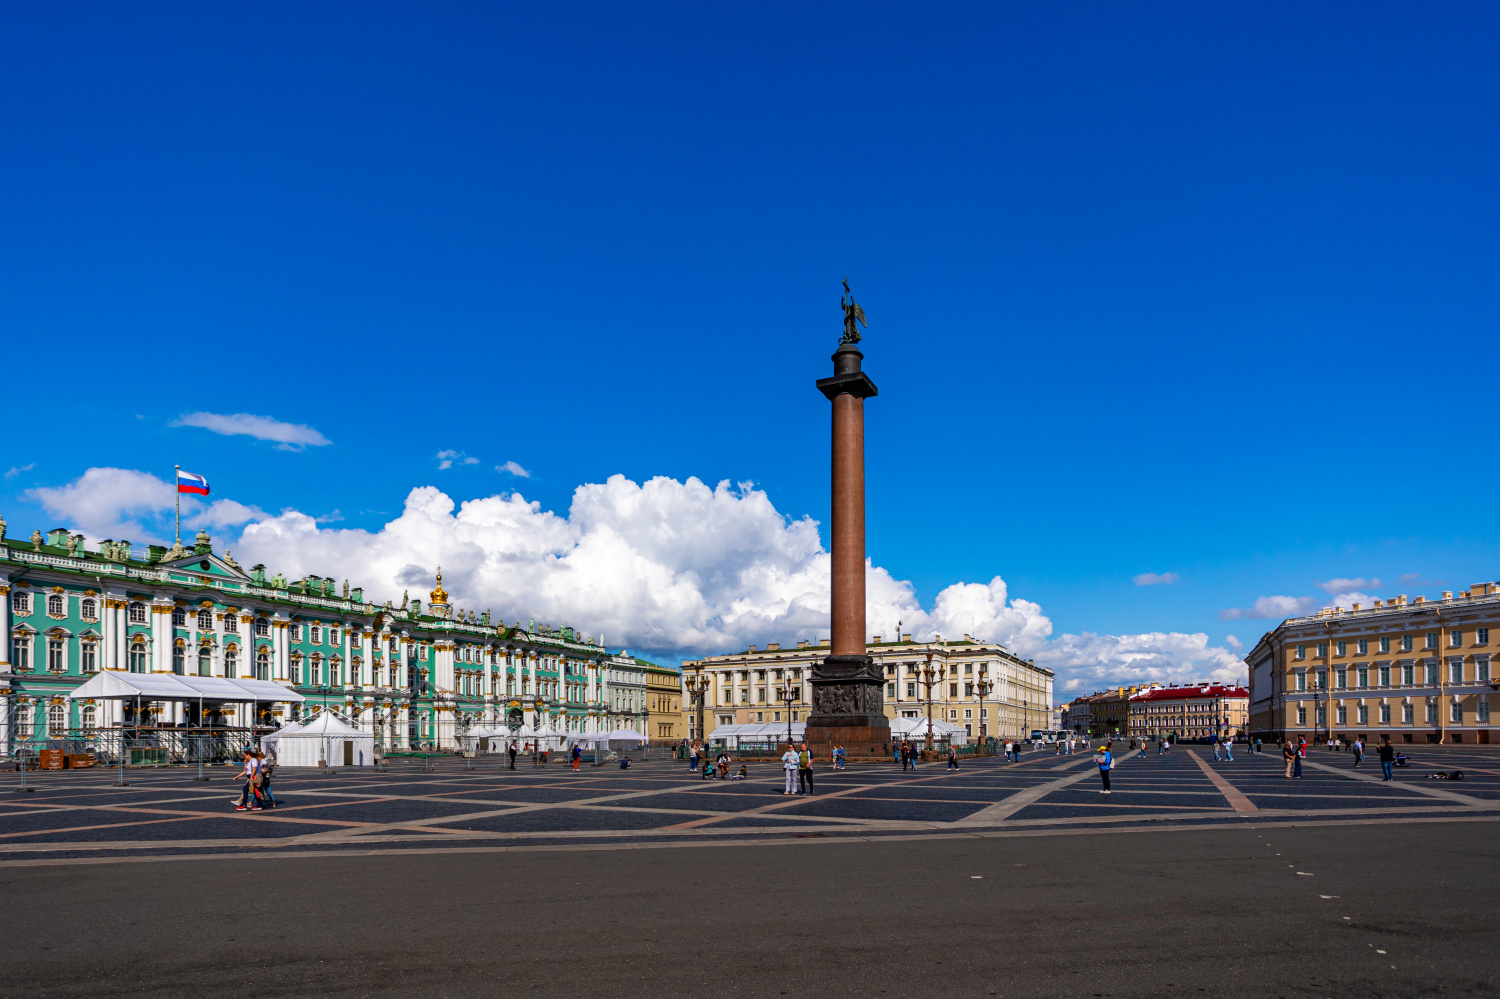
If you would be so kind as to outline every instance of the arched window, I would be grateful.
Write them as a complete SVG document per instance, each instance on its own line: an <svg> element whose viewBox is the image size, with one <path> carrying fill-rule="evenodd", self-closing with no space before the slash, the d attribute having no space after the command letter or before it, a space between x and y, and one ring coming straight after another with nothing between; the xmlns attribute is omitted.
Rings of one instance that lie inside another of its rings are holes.
<svg viewBox="0 0 1500 999"><path fill-rule="evenodd" d="M197 619L197 627L199 631L209 631L213 630L213 622L214 618L211 610L205 609L198 612Z"/></svg>
<svg viewBox="0 0 1500 999"><path fill-rule="evenodd" d="M63 637L53 636L48 639L47 647L48 651L48 671L55 673L61 673L66 670L65 651L65 641Z"/></svg>
<svg viewBox="0 0 1500 999"><path fill-rule="evenodd" d="M233 647L226 648L224 656L224 675L231 678L237 676L237 649Z"/></svg>
<svg viewBox="0 0 1500 999"><path fill-rule="evenodd" d="M186 627L186 617L187 611L183 608L179 607L173 609L172 616L172 623L174 627Z"/></svg>
<svg viewBox="0 0 1500 999"><path fill-rule="evenodd" d="M55 617L62 617L66 615L66 608L65 597L60 594L51 594L48 598L48 615Z"/></svg>
<svg viewBox="0 0 1500 999"><path fill-rule="evenodd" d="M328 662L329 686L339 686L342 682L342 663L336 656Z"/></svg>
<svg viewBox="0 0 1500 999"><path fill-rule="evenodd" d="M269 636L269 621L264 618L258 618L255 620L254 631L255 635L261 637L265 637Z"/></svg>
<svg viewBox="0 0 1500 999"><path fill-rule="evenodd" d="M314 654L311 658L310 676L309 683L314 686L322 684L322 657L318 654Z"/></svg>
<svg viewBox="0 0 1500 999"><path fill-rule="evenodd" d="M48 714L48 732L49 738L58 739L65 737L67 727L65 706L54 704L49 707Z"/></svg>
<svg viewBox="0 0 1500 999"><path fill-rule="evenodd" d="M85 731L91 732L96 728L97 722L96 708L91 705L83 707L82 716L82 726Z"/></svg>
<svg viewBox="0 0 1500 999"><path fill-rule="evenodd" d="M172 671L175 675L185 675L185 644L179 639L174 645L172 651Z"/></svg>
<svg viewBox="0 0 1500 999"><path fill-rule="evenodd" d="M128 605L128 623L135 624L145 624L147 621L146 608L144 604L140 602L133 602Z"/></svg>
<svg viewBox="0 0 1500 999"><path fill-rule="evenodd" d="M31 737L31 711L29 705L20 705L15 708L14 721L17 739L28 741Z"/></svg>
<svg viewBox="0 0 1500 999"><path fill-rule="evenodd" d="M19 616L28 616L31 612L31 596L29 591L23 590L19 590L12 596L12 607L13 613Z"/></svg>
<svg viewBox="0 0 1500 999"><path fill-rule="evenodd" d="M211 651L211 647L205 645L200 648L198 655L198 675L206 677L212 675Z"/></svg>
<svg viewBox="0 0 1500 999"><path fill-rule="evenodd" d="M137 673L147 673L147 657L146 646L143 640L138 639L130 645L128 667L130 672Z"/></svg>
<svg viewBox="0 0 1500 999"><path fill-rule="evenodd" d="M328 632L328 640L330 645L338 645L340 641L339 629L335 628L330 628Z"/></svg>
<svg viewBox="0 0 1500 999"><path fill-rule="evenodd" d="M92 598L86 598L81 601L80 608L80 614L83 619L91 622L97 620L97 602Z"/></svg>
<svg viewBox="0 0 1500 999"><path fill-rule="evenodd" d="M81 661L81 668L84 673L92 673L97 672L97 642L86 639L80 643Z"/></svg>
<svg viewBox="0 0 1500 999"><path fill-rule="evenodd" d="M302 664L302 658L300 654L295 653L291 656L290 663L290 677L294 685L303 685Z"/></svg>
<svg viewBox="0 0 1500 999"><path fill-rule="evenodd" d="M270 680L270 655L266 648L262 647L257 654L256 659L256 669L255 678L261 680Z"/></svg>
<svg viewBox="0 0 1500 999"><path fill-rule="evenodd" d="M237 633L238 629L238 616L231 614L226 614L224 618L224 631L227 633Z"/></svg>

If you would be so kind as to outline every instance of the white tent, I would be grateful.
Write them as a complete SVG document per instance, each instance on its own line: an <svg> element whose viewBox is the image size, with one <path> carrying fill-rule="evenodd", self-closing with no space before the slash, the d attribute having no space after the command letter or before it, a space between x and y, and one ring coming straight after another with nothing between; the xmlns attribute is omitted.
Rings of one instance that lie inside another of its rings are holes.
<svg viewBox="0 0 1500 999"><path fill-rule="evenodd" d="M907 717L891 720L891 730L893 738L903 738L913 740L926 740L928 725L926 718L911 719ZM932 723L933 737L940 740L946 739L955 745L966 745L967 736L963 728L955 724L935 718Z"/></svg>
<svg viewBox="0 0 1500 999"><path fill-rule="evenodd" d="M786 722L773 723L744 723L721 725L710 731L708 737L710 742L724 742L727 748L738 748L741 743L760 745L785 743L788 733L788 726ZM792 741L799 742L805 737L806 722L793 722L790 726Z"/></svg>
<svg viewBox="0 0 1500 999"><path fill-rule="evenodd" d="M368 766L374 763L374 736L349 725L331 712L324 711L294 731L280 730L276 747L279 764L286 766L317 766L321 763L330 766Z"/></svg>

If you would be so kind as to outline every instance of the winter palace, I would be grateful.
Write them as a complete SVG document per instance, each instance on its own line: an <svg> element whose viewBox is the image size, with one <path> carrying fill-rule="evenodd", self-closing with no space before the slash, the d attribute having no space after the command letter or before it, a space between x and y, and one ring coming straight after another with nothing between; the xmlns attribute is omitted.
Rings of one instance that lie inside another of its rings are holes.
<svg viewBox="0 0 1500 999"><path fill-rule="evenodd" d="M677 671L604 648L601 640L566 627L507 625L451 606L439 573L429 599L375 604L348 583L311 575L292 582L257 565L245 571L228 552L217 554L207 533L199 533L191 547L132 547L128 541L104 540L90 551L83 536L59 529L8 540L0 518L0 657L0 739L6 752L72 731L131 726L222 726L266 730L321 705L335 711L391 749L454 748L456 736L479 724L591 732L631 729L652 736L680 727L680 712L659 720L650 709L652 688L678 689ZM202 677L269 681L300 694L302 701L201 702L70 699L66 694L102 671ZM656 705L680 709L677 699L654 697Z"/></svg>

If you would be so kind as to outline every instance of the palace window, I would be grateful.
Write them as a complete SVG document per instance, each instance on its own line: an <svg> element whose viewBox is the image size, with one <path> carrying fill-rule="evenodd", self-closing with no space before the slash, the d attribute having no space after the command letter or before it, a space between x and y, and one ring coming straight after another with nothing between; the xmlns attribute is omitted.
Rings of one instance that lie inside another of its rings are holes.
<svg viewBox="0 0 1500 999"><path fill-rule="evenodd" d="M22 705L15 708L14 721L17 739L28 741L31 737L31 715L30 706Z"/></svg>
<svg viewBox="0 0 1500 999"><path fill-rule="evenodd" d="M31 612L31 596L29 591L19 590L12 596L12 613L18 616L28 616Z"/></svg>
<svg viewBox="0 0 1500 999"><path fill-rule="evenodd" d="M96 708L91 705L86 705L82 711L82 728L87 732L91 732L96 728L97 722L97 717Z"/></svg>
<svg viewBox="0 0 1500 999"><path fill-rule="evenodd" d="M330 628L328 631L328 640L330 645L337 645L340 641L339 629L335 628Z"/></svg>
<svg viewBox="0 0 1500 999"><path fill-rule="evenodd" d="M1476 705L1476 724L1488 725L1490 721L1490 706L1488 701L1484 699L1480 699Z"/></svg>
<svg viewBox="0 0 1500 999"><path fill-rule="evenodd" d="M1326 658L1328 654L1328 642L1317 642L1317 656L1320 658Z"/></svg>
<svg viewBox="0 0 1500 999"><path fill-rule="evenodd" d="M949 685L949 694L950 698L956 698L958 695L958 685L955 683Z"/></svg>
<svg viewBox="0 0 1500 999"><path fill-rule="evenodd" d="M64 672L66 668L65 659L65 646L64 639L57 637L51 637L48 641L48 672L59 673Z"/></svg>
<svg viewBox="0 0 1500 999"><path fill-rule="evenodd" d="M186 627L186 609L180 608L174 608L172 615L172 623L173 627Z"/></svg>
<svg viewBox="0 0 1500 999"><path fill-rule="evenodd" d="M66 721L66 707L54 704L49 707L48 714L48 730L50 738L61 738L65 735L67 726Z"/></svg>
<svg viewBox="0 0 1500 999"><path fill-rule="evenodd" d="M1379 720L1381 724L1389 725L1391 721L1391 712L1389 704L1381 704L1379 708Z"/></svg>
<svg viewBox="0 0 1500 999"><path fill-rule="evenodd" d="M1461 726L1464 722L1464 707L1462 703L1455 702L1450 704L1450 722Z"/></svg>
<svg viewBox="0 0 1500 999"><path fill-rule="evenodd" d="M1368 654L1368 639L1357 639L1357 654L1362 656Z"/></svg>
<svg viewBox="0 0 1500 999"><path fill-rule="evenodd" d="M916 685L913 681L906 684L906 697L910 698L915 696L915 689Z"/></svg>
<svg viewBox="0 0 1500 999"><path fill-rule="evenodd" d="M1439 632L1430 632L1425 635L1425 648L1432 649L1439 647Z"/></svg>
<svg viewBox="0 0 1500 999"><path fill-rule="evenodd" d="M1411 635L1405 635L1401 637L1401 649L1406 652L1413 651L1414 645L1414 637Z"/></svg>
<svg viewBox="0 0 1500 999"><path fill-rule="evenodd" d="M127 615L129 624L143 624L147 623L147 616L146 607L143 603L137 602L133 602L128 605Z"/></svg>
<svg viewBox="0 0 1500 999"><path fill-rule="evenodd" d="M197 616L197 629L200 631L213 631L214 616L211 610L204 609L199 612Z"/></svg>
<svg viewBox="0 0 1500 999"><path fill-rule="evenodd" d="M1379 650L1382 654L1389 653L1391 650L1391 642L1389 637L1383 637L1378 640Z"/></svg>
<svg viewBox="0 0 1500 999"><path fill-rule="evenodd" d="M200 648L198 655L198 675L204 677L211 676L211 652L209 647L205 646Z"/></svg>
<svg viewBox="0 0 1500 999"><path fill-rule="evenodd" d="M267 649L263 648L257 653L256 660L256 669L255 678L261 680L270 680L270 657Z"/></svg>
<svg viewBox="0 0 1500 999"><path fill-rule="evenodd" d="M1306 725L1306 707L1299 705L1296 709L1296 725L1301 727Z"/></svg>
<svg viewBox="0 0 1500 999"><path fill-rule="evenodd" d="M1477 645L1488 645L1489 635L1489 628L1476 628L1475 641Z"/></svg>
<svg viewBox="0 0 1500 999"><path fill-rule="evenodd" d="M226 649L224 656L224 672L226 677L233 677L237 676L237 650L231 647Z"/></svg>
<svg viewBox="0 0 1500 999"><path fill-rule="evenodd" d="M47 600L47 612L50 617L62 617L66 616L66 605L64 596L60 594L50 594Z"/></svg>
<svg viewBox="0 0 1500 999"><path fill-rule="evenodd" d="M1490 663L1488 659L1476 660L1476 682L1481 683L1486 683L1490 682Z"/></svg>
<svg viewBox="0 0 1500 999"><path fill-rule="evenodd" d="M1406 686L1410 686L1414 685L1415 680L1414 676L1415 668L1413 664L1404 664L1402 667L1402 683Z"/></svg>
<svg viewBox="0 0 1500 999"><path fill-rule="evenodd" d="M268 637L270 630L269 621L264 618L256 618L254 625L254 635L258 637Z"/></svg>
<svg viewBox="0 0 1500 999"><path fill-rule="evenodd" d="M1302 660L1306 658L1306 644L1300 644L1295 647L1295 653L1294 658L1297 660Z"/></svg>
<svg viewBox="0 0 1500 999"><path fill-rule="evenodd" d="M1358 724L1362 726L1368 724L1368 705L1361 704L1357 708L1357 718Z"/></svg>
<svg viewBox="0 0 1500 999"><path fill-rule="evenodd" d="M174 674L181 675L185 674L185 648L180 641L172 648L172 671Z"/></svg>
<svg viewBox="0 0 1500 999"><path fill-rule="evenodd" d="M1379 685L1382 687L1389 687L1391 684L1391 670L1389 666L1380 666L1378 671L1379 673Z"/></svg>
<svg viewBox="0 0 1500 999"><path fill-rule="evenodd" d="M1347 708L1344 706L1338 706L1336 709L1336 720L1338 725L1342 726L1347 724Z"/></svg>
<svg viewBox="0 0 1500 999"><path fill-rule="evenodd" d="M1436 686L1439 681L1439 665L1434 661L1426 664L1426 684L1429 686Z"/></svg>
<svg viewBox="0 0 1500 999"><path fill-rule="evenodd" d="M97 643L93 641L83 641L80 646L81 654L81 668L84 673L92 673L97 672Z"/></svg>
<svg viewBox="0 0 1500 999"><path fill-rule="evenodd" d="M1463 684L1463 666L1462 661L1457 660L1449 662L1449 684Z"/></svg>
<svg viewBox="0 0 1500 999"><path fill-rule="evenodd" d="M390 653L398 653L398 638L393 636L389 640L388 647Z"/></svg>
<svg viewBox="0 0 1500 999"><path fill-rule="evenodd" d="M92 598L84 598L80 604L80 615L83 620L92 622L97 620L97 601Z"/></svg>
<svg viewBox="0 0 1500 999"><path fill-rule="evenodd" d="M129 671L135 673L147 673L147 653L145 643L139 640L130 645L129 658Z"/></svg>
<svg viewBox="0 0 1500 999"><path fill-rule="evenodd" d="M1307 678L1305 672L1298 671L1295 675L1295 690L1304 692L1307 688Z"/></svg>
<svg viewBox="0 0 1500 999"><path fill-rule="evenodd" d="M1402 704L1402 722L1405 724L1412 724L1414 719L1414 705L1407 703Z"/></svg>
<svg viewBox="0 0 1500 999"><path fill-rule="evenodd" d="M1342 657L1346 655L1347 647L1347 643L1342 640L1335 642L1335 649L1337 657Z"/></svg>
<svg viewBox="0 0 1500 999"><path fill-rule="evenodd" d="M1460 630L1454 630L1450 632L1450 646L1455 648L1462 647L1463 641L1463 632Z"/></svg>
<svg viewBox="0 0 1500 999"><path fill-rule="evenodd" d="M310 643L316 645L321 644L321 639L322 629L318 626L312 626L310 630Z"/></svg>
<svg viewBox="0 0 1500 999"><path fill-rule="evenodd" d="M1335 684L1337 689L1346 689L1347 685L1347 669L1340 668L1335 671Z"/></svg>
<svg viewBox="0 0 1500 999"><path fill-rule="evenodd" d="M226 633L238 633L238 616L231 614L225 614L223 628Z"/></svg>

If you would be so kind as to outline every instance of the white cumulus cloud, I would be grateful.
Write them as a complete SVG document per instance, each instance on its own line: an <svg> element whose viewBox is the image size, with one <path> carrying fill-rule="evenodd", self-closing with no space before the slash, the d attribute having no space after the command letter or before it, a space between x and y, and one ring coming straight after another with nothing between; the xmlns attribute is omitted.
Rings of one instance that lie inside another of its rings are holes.
<svg viewBox="0 0 1500 999"><path fill-rule="evenodd" d="M279 421L270 417L251 414L219 414L207 412L197 412L183 415L169 425L175 427L197 427L224 435L245 435L256 439L277 442L278 449L299 451L308 446L324 446L332 443L318 431L308 426Z"/></svg>
<svg viewBox="0 0 1500 999"><path fill-rule="evenodd" d="M503 472L519 477L527 478L531 477L531 472L526 469L517 462L513 460L508 460L502 465L496 466L496 471Z"/></svg>
<svg viewBox="0 0 1500 999"><path fill-rule="evenodd" d="M1293 617L1306 614L1320 607L1320 599L1316 597L1270 596L1261 596L1251 606L1242 608L1234 607L1221 610L1219 616L1221 620L1249 620Z"/></svg>
<svg viewBox="0 0 1500 999"><path fill-rule="evenodd" d="M1378 578L1344 578L1340 577L1327 580L1316 584L1328 594L1337 594L1368 589L1380 588L1382 584Z"/></svg>
<svg viewBox="0 0 1500 999"><path fill-rule="evenodd" d="M1036 656L1037 663L1052 667L1062 681L1058 686L1064 691L1087 692L1111 685L1156 682L1193 682L1201 680L1244 683L1247 671L1242 660L1224 647L1209 646L1207 634L1168 633L1154 632L1132 635L1065 634L1046 645Z"/></svg>
<svg viewBox="0 0 1500 999"><path fill-rule="evenodd" d="M1178 574L1170 572L1159 574L1145 571L1132 577L1132 582L1137 586L1172 585L1180 579Z"/></svg>
<svg viewBox="0 0 1500 999"><path fill-rule="evenodd" d="M90 537L155 541L160 539L153 528L148 528L141 518L155 520L160 511L173 509L176 494L173 485L147 472L110 467L94 467L86 470L77 480L60 487L37 487L22 493L23 497L37 502L49 513Z"/></svg>

